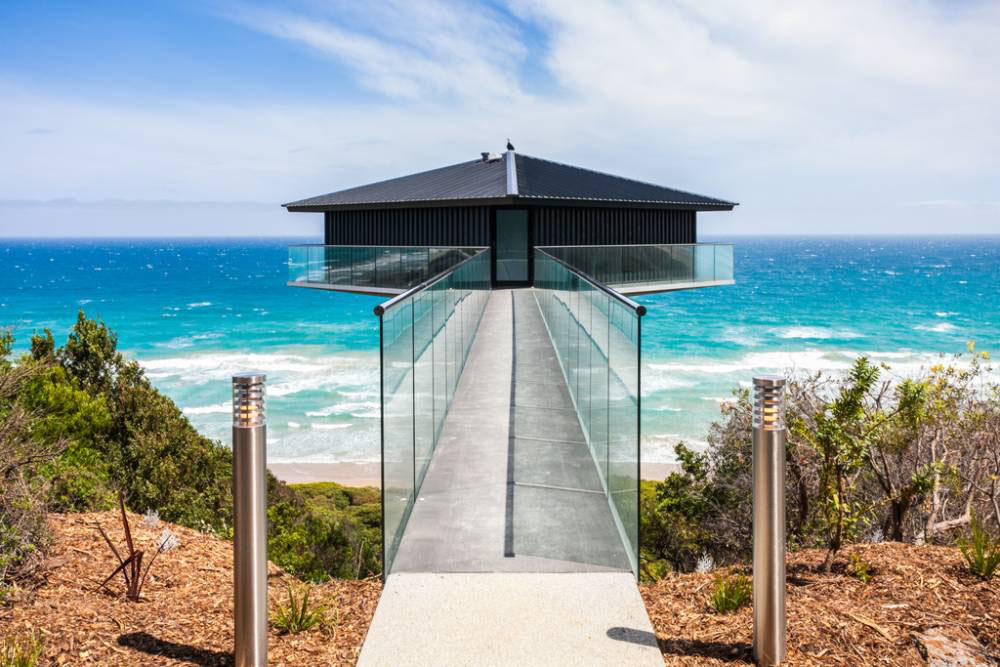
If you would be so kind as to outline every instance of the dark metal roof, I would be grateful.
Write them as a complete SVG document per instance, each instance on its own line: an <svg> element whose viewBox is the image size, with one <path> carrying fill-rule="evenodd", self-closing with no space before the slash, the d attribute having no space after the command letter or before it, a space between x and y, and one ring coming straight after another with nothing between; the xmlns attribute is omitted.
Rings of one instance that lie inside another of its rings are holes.
<svg viewBox="0 0 1000 667"><path fill-rule="evenodd" d="M550 201L554 203L592 203L694 208L702 210L731 210L735 203L515 153L511 150L500 159L491 161L475 160L292 202L284 205L290 211L317 211L348 207L352 208L410 204L419 205L458 203L466 205L476 202L511 203L526 199ZM509 175L505 161L514 159L515 168ZM516 183L509 183L507 179L516 179Z"/></svg>

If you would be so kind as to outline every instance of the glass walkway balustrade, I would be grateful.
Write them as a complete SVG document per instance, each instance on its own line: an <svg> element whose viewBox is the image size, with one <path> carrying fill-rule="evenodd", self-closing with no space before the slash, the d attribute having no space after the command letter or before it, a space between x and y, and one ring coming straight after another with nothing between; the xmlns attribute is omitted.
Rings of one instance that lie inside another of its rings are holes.
<svg viewBox="0 0 1000 667"><path fill-rule="evenodd" d="M644 307L586 276L547 251L536 248L534 258L534 294L557 356L587 443L634 573L638 576L639 524L641 318L646 312Z"/></svg>
<svg viewBox="0 0 1000 667"><path fill-rule="evenodd" d="M289 268L288 285L385 296L399 294L451 268L480 251L482 248L460 247L424 247L298 245L289 247Z"/></svg>
<svg viewBox="0 0 1000 667"><path fill-rule="evenodd" d="M464 257L440 274L376 307L375 312L380 321L383 499L383 546L384 572L389 572L412 509L428 467L490 293L491 263L490 249L467 250L461 249L448 256L440 255L440 262L447 262L464 252ZM423 248L409 254L396 251L389 262L397 262L396 274L384 267L379 277L394 276L397 285L416 278L427 268L419 265L421 260L434 264L437 249ZM370 261L361 268L376 281ZM403 269L412 260L412 273Z"/></svg>
<svg viewBox="0 0 1000 667"><path fill-rule="evenodd" d="M733 284L733 246L729 244L672 244L668 245L583 246L549 246L540 248L549 255L562 261L622 294L640 294Z"/></svg>

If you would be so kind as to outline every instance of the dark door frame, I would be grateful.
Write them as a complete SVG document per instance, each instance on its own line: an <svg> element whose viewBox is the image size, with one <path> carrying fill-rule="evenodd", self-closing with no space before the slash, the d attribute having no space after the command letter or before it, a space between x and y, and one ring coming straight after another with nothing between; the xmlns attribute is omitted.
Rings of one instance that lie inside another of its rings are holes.
<svg viewBox="0 0 1000 667"><path fill-rule="evenodd" d="M489 231L491 254L491 283L493 287L527 287L533 285L534 271L534 209L526 206L512 205L491 206L490 215L490 227ZM497 247L496 228L496 215L498 210L524 210L527 214L527 259L528 277L526 281L512 281L498 282L496 274Z"/></svg>

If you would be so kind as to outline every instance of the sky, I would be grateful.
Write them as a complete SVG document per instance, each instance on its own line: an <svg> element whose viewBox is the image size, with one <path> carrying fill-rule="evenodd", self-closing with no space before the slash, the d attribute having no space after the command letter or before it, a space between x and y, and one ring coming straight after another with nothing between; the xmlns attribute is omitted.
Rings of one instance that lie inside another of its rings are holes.
<svg viewBox="0 0 1000 667"><path fill-rule="evenodd" d="M1000 233L1000 2L877 0L850 1L704 0L498 0L480 3L450 0L368 2L303 0L274 4L235 1L49 2L3 0L0 14L0 236L321 235L320 214L288 214L279 205L284 202L479 157L480 151L500 151L509 136L519 152L740 202L735 212L701 214L700 232L708 235Z"/></svg>

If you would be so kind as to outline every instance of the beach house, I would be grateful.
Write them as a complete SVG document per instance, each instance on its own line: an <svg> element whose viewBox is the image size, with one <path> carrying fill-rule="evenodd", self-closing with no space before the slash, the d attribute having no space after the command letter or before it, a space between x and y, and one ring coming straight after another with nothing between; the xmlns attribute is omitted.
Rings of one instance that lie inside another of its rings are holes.
<svg viewBox="0 0 1000 667"><path fill-rule="evenodd" d="M470 161L284 204L288 211L323 213L325 244L289 248L289 286L386 297L374 310L380 321L383 545L384 572L638 571L641 396L641 319L647 310L630 296L733 284L733 246L697 243L697 213L732 210L735 203L516 153L509 144L507 152L485 152Z"/></svg>

